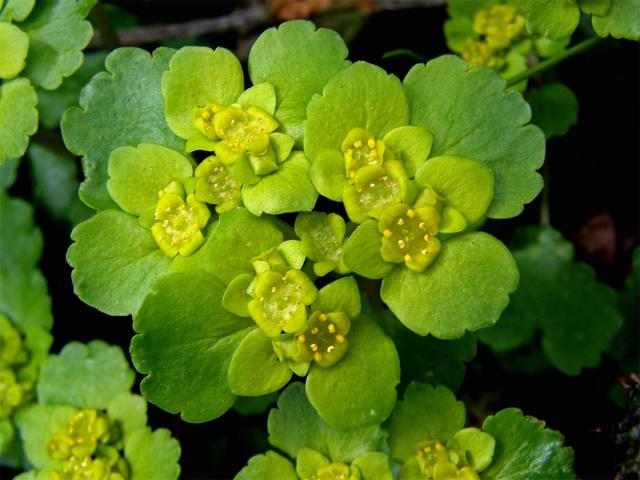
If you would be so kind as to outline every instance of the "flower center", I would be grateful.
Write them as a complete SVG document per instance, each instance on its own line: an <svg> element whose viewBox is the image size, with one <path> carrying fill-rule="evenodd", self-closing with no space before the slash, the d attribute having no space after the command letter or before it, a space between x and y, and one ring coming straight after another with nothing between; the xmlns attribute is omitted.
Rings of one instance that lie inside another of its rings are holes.
<svg viewBox="0 0 640 480"><path fill-rule="evenodd" d="M156 221L151 228L152 234L158 245L167 256L173 257L179 253L184 256L191 255L204 241L204 237L201 231L209 221L210 211L205 204L197 200L194 194L187 195L186 203L180 195L174 193L165 193L160 199L155 210L154 217Z"/></svg>
<svg viewBox="0 0 640 480"><path fill-rule="evenodd" d="M417 458L420 469L426 479L433 480L479 480L479 476L469 465L464 451L445 446L440 442L436 440L432 440L418 445L417 450Z"/></svg>
<svg viewBox="0 0 640 480"><path fill-rule="evenodd" d="M352 475L350 466L340 462L335 463L331 463L322 467L317 470L315 476L316 480L354 480L360 477L358 476Z"/></svg>
<svg viewBox="0 0 640 480"><path fill-rule="evenodd" d="M196 183L195 188L195 195L197 200L219 206L215 209L219 214L238 205L240 201L241 191L241 185L234 175L231 171L231 167L225 165L214 156L210 156L201 163L195 170Z"/></svg>
<svg viewBox="0 0 640 480"><path fill-rule="evenodd" d="M496 4L490 8L481 10L476 13L473 26L475 32L483 39L492 50L503 50L509 48L514 41L525 33L525 17L518 13L517 8L511 5L506 5Z"/></svg>
<svg viewBox="0 0 640 480"><path fill-rule="evenodd" d="M348 179L355 179L358 171L362 167L375 165L380 166L383 162L385 146L382 140L376 140L370 133L363 129L355 128L348 133L342 144L342 150L344 155L346 175Z"/></svg>
<svg viewBox="0 0 640 480"><path fill-rule="evenodd" d="M299 361L308 361L313 360L321 366L326 367L330 367L342 359L347 352L348 348L348 341L346 337L350 329L350 321L348 317L345 313L341 312L323 313L316 310L310 317L305 331L297 335L297 342L304 348Z"/></svg>
<svg viewBox="0 0 640 480"><path fill-rule="evenodd" d="M388 206L383 212L379 221L378 227L383 236L382 241L381 254L384 260L391 263L404 263L409 268L419 272L423 271L430 265L437 255L440 249L440 242L435 236L438 232L440 216L436 207L421 207L414 209L399 204Z"/></svg>

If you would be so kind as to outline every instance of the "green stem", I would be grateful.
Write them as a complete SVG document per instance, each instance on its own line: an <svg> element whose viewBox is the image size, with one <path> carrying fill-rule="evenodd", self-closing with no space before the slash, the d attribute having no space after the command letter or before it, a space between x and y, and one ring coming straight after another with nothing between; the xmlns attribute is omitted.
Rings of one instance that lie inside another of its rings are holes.
<svg viewBox="0 0 640 480"><path fill-rule="evenodd" d="M538 63L532 67L525 71L508 79L507 84L509 87L517 84L549 68L566 59L590 49L603 39L597 37L593 37L583 41L568 49L563 51L556 55Z"/></svg>
<svg viewBox="0 0 640 480"><path fill-rule="evenodd" d="M102 45L111 50L120 46L121 42L117 32L112 23L104 7L100 1L98 1L90 13L90 18L98 28L100 35Z"/></svg>

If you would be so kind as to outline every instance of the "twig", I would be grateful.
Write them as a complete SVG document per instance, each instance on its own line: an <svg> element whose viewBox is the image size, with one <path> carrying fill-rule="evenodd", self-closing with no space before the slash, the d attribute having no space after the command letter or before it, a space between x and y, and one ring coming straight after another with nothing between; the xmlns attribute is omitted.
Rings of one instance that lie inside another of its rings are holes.
<svg viewBox="0 0 640 480"><path fill-rule="evenodd" d="M158 43L172 39L193 37L216 33L223 33L235 30L242 32L250 31L260 26L274 22L272 15L263 3L254 3L250 6L219 17L201 19L180 23L141 26L127 29L118 30L117 34L122 45L140 45ZM446 0L377 0L375 10L379 11L441 6L446 4ZM96 32L90 46L94 48L108 47L107 42L103 40L102 27L100 32Z"/></svg>

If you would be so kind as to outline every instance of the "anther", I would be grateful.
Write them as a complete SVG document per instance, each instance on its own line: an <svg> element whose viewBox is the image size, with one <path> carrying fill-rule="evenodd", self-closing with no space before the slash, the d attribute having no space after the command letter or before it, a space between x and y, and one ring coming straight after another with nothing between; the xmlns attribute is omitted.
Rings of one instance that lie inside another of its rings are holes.
<svg viewBox="0 0 640 480"><path fill-rule="evenodd" d="M406 213L409 218L414 218L416 216L416 212L412 209L408 209Z"/></svg>
<svg viewBox="0 0 640 480"><path fill-rule="evenodd" d="M329 345L331 346L327 347L327 353L331 353L334 349L335 351L335 346L333 345Z"/></svg>
<svg viewBox="0 0 640 480"><path fill-rule="evenodd" d="M314 352L316 352L318 349L318 345L314 343L310 345L310 349Z"/></svg>
<svg viewBox="0 0 640 480"><path fill-rule="evenodd" d="M276 292L276 288L274 285L271 290L272 293L275 293Z"/></svg>
<svg viewBox="0 0 640 480"><path fill-rule="evenodd" d="M376 144L375 140L372 138L370 138L367 143L368 147L371 149L375 148Z"/></svg>
<svg viewBox="0 0 640 480"><path fill-rule="evenodd" d="M359 148L361 148L363 144L361 140L358 140L354 142L354 147L358 149Z"/></svg>
<svg viewBox="0 0 640 480"><path fill-rule="evenodd" d="M322 354L320 352L316 352L314 355L314 359L317 363L318 362L322 360Z"/></svg>
<svg viewBox="0 0 640 480"><path fill-rule="evenodd" d="M407 254L404 256L404 260L407 262L411 261L412 259L411 255Z"/></svg>
<svg viewBox="0 0 640 480"><path fill-rule="evenodd" d="M335 336L337 343L344 343L345 339L345 337L343 335L339 334Z"/></svg>
<svg viewBox="0 0 640 480"><path fill-rule="evenodd" d="M313 327L315 328L312 328L311 332L313 335L317 335L319 332L319 328L317 327Z"/></svg>
<svg viewBox="0 0 640 480"><path fill-rule="evenodd" d="M399 220L398 218L397 224L400 225L404 225L405 222L404 221L401 217Z"/></svg>
<svg viewBox="0 0 640 480"><path fill-rule="evenodd" d="M376 159L378 157L378 153L377 150L373 149L370 152L370 157L374 159Z"/></svg>
<svg viewBox="0 0 640 480"><path fill-rule="evenodd" d="M432 239L431 238L429 234L425 234L423 238L423 239L428 242Z"/></svg>
<svg viewBox="0 0 640 480"><path fill-rule="evenodd" d="M305 335L303 334L302 334L298 336L298 342L300 343L304 343L306 339Z"/></svg>
<svg viewBox="0 0 640 480"><path fill-rule="evenodd" d="M404 249L406 245L404 241L402 240L398 240L398 244L400 248L400 249Z"/></svg>
<svg viewBox="0 0 640 480"><path fill-rule="evenodd" d="M328 331L333 334L334 333L336 332L336 328L334 324L330 323L328 327Z"/></svg>
<svg viewBox="0 0 640 480"><path fill-rule="evenodd" d="M425 228L425 224L424 222L420 222L418 225L418 228L422 230L426 229Z"/></svg>
<svg viewBox="0 0 640 480"><path fill-rule="evenodd" d="M202 118L205 120L209 120L211 117L211 113L208 111L203 111L201 114Z"/></svg>
<svg viewBox="0 0 640 480"><path fill-rule="evenodd" d="M385 229L383 233L384 237L387 238L391 238L393 234L393 232L389 229Z"/></svg>
<svg viewBox="0 0 640 480"><path fill-rule="evenodd" d="M327 315L323 313L319 315L319 320L322 321L326 321L327 319Z"/></svg>

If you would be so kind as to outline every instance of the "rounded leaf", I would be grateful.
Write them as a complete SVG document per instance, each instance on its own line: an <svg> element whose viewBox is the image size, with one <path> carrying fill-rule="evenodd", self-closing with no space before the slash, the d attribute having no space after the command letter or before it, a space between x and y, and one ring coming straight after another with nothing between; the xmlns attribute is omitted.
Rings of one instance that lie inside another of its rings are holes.
<svg viewBox="0 0 640 480"><path fill-rule="evenodd" d="M35 90L27 78L18 78L4 83L0 87L0 165L7 159L21 157L25 152L29 143L29 137L37 131L38 125L37 96Z"/></svg>
<svg viewBox="0 0 640 480"><path fill-rule="evenodd" d="M15 77L21 72L25 65L29 47L29 37L18 27L10 23L0 22L0 78L6 79Z"/></svg>

